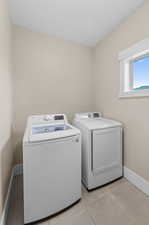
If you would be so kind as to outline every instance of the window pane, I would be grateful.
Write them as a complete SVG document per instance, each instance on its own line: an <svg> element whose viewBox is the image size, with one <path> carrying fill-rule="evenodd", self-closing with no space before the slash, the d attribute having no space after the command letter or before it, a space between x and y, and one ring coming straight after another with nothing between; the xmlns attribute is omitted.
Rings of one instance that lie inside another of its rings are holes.
<svg viewBox="0 0 149 225"><path fill-rule="evenodd" d="M149 89L149 56L146 56L142 58L134 61L132 64L133 74L133 89L136 90L140 90Z"/></svg>

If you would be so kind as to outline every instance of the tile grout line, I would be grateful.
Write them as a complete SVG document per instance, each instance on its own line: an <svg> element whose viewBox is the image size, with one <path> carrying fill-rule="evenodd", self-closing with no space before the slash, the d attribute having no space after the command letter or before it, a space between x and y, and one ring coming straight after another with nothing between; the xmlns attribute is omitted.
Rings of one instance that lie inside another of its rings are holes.
<svg viewBox="0 0 149 225"><path fill-rule="evenodd" d="M84 205L85 203L85 207L88 215L91 219L91 221L92 221L94 225L97 225L93 217L90 213L88 209L88 203L85 202Z"/></svg>
<svg viewBox="0 0 149 225"><path fill-rule="evenodd" d="M87 208L86 211L87 209L87 213L91 219L94 225L97 225L93 217L89 212Z"/></svg>
<svg viewBox="0 0 149 225"><path fill-rule="evenodd" d="M91 216L90 216L92 221L94 225L97 225L93 217Z"/></svg>

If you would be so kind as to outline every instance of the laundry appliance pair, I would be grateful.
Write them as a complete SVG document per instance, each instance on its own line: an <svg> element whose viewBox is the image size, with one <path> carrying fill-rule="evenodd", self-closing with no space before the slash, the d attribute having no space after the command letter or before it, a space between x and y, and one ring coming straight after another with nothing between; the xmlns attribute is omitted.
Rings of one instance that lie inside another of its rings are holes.
<svg viewBox="0 0 149 225"><path fill-rule="evenodd" d="M82 168L82 180L87 189L91 190L92 189L98 187L122 176L122 124L115 121L102 118L100 113L79 113L75 115L73 126L68 123L66 115L62 114L36 115L28 118L27 124L23 140L23 161L24 183L24 224L34 222L59 212L81 199L81 166Z"/></svg>

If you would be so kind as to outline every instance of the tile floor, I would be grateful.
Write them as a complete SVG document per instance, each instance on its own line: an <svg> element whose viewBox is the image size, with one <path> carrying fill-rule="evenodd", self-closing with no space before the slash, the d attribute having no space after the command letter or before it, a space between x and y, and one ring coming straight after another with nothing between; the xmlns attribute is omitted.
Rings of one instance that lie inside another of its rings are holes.
<svg viewBox="0 0 149 225"><path fill-rule="evenodd" d="M54 217L46 219L44 221L36 223L36 225L149 225L149 197L147 196L123 178L119 180L108 185L90 192L87 192L85 188L82 188L82 200L78 203L71 207L67 210ZM8 218L7 225L23 225L23 192L22 177L18 175L15 179L13 187L9 213L8 214Z"/></svg>

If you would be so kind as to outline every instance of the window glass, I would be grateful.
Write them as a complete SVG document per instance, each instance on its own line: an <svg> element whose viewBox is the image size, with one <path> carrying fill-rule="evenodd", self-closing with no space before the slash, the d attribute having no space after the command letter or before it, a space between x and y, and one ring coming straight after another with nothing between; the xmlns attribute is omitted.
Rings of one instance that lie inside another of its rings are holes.
<svg viewBox="0 0 149 225"><path fill-rule="evenodd" d="M133 90L142 90L149 89L149 56L144 56L146 57L143 57L132 62L133 79Z"/></svg>

